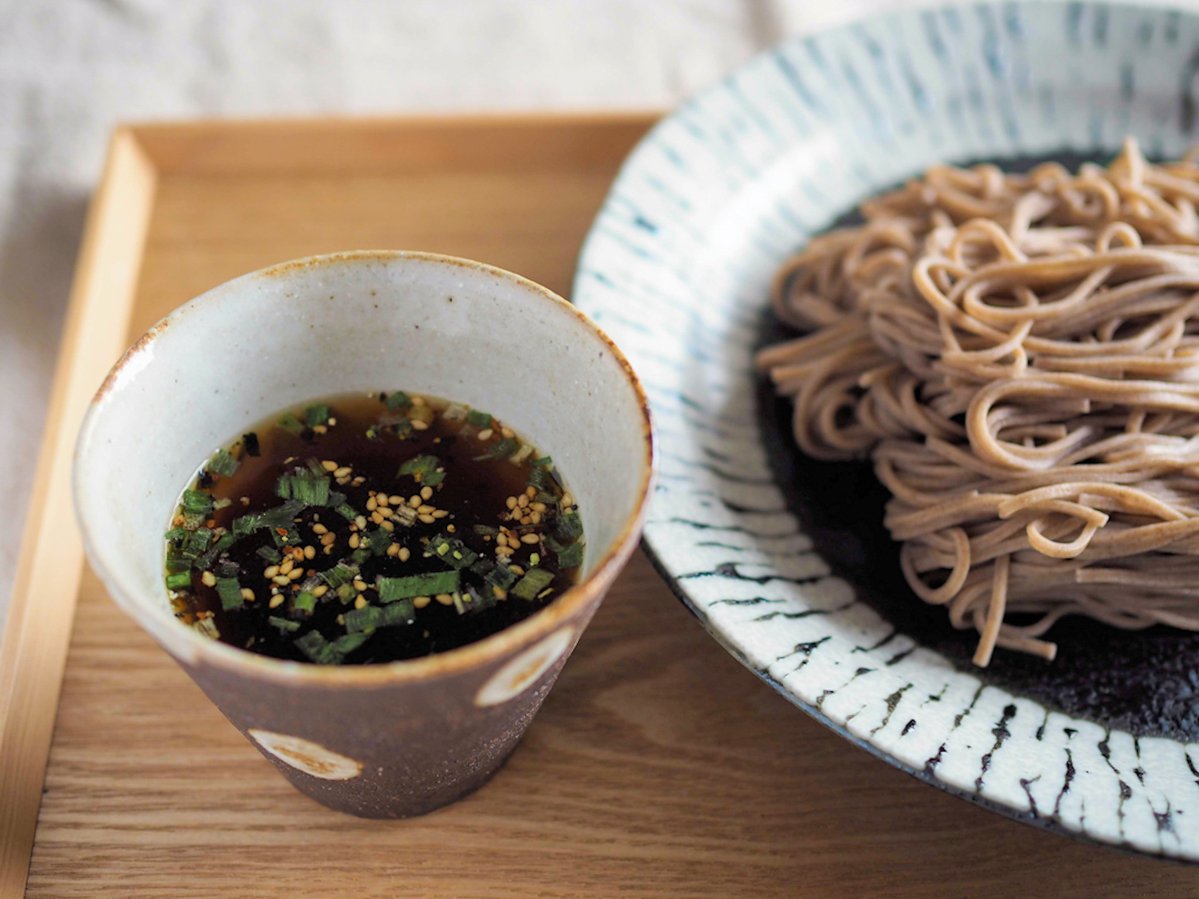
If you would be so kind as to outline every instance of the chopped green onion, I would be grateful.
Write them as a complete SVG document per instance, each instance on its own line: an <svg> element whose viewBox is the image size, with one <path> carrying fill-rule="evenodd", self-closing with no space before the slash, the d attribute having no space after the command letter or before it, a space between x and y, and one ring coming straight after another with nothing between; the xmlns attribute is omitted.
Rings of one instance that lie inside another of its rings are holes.
<svg viewBox="0 0 1199 899"><path fill-rule="evenodd" d="M472 409L467 413L466 420L468 424L480 428L486 428L491 425L492 420L492 416L488 413Z"/></svg>
<svg viewBox="0 0 1199 899"><path fill-rule="evenodd" d="M173 573L190 569L194 561L191 557L183 555L175 551L172 551L167 553L166 562L166 567L169 572Z"/></svg>
<svg viewBox="0 0 1199 899"><path fill-rule="evenodd" d="M552 457L547 455L533 460L530 464L535 468L547 469L553 467L553 462Z"/></svg>
<svg viewBox="0 0 1199 899"><path fill-rule="evenodd" d="M492 569L485 577L486 582L490 585L505 590L509 589L516 581L516 576L506 565L495 565Z"/></svg>
<svg viewBox="0 0 1199 899"><path fill-rule="evenodd" d="M240 573L240 568L238 564L230 560L223 560L216 565L214 573L219 577L236 578Z"/></svg>
<svg viewBox="0 0 1199 899"><path fill-rule="evenodd" d="M277 425L290 433L294 435L300 435L307 427L294 414L289 412L277 421Z"/></svg>
<svg viewBox="0 0 1199 899"><path fill-rule="evenodd" d="M235 518L232 523L232 534L236 537L242 537L253 533L262 526L260 520L261 516L252 513Z"/></svg>
<svg viewBox="0 0 1199 899"><path fill-rule="evenodd" d="M287 500L297 500L309 506L322 506L328 504L330 497L330 484L328 476L323 473L318 477L309 472L298 472L282 475L278 480L276 486L276 495Z"/></svg>
<svg viewBox="0 0 1199 899"><path fill-rule="evenodd" d="M167 541L170 542L180 541L186 537L190 532L186 529L179 527L173 527L166 532L164 536Z"/></svg>
<svg viewBox="0 0 1199 899"><path fill-rule="evenodd" d="M228 577L218 577L216 583L216 589L219 596L224 610L240 609L244 603L240 585L236 578Z"/></svg>
<svg viewBox="0 0 1199 899"><path fill-rule="evenodd" d="M189 536L184 540L182 549L185 554L189 554L195 556L202 554L209 546L213 537L213 531L207 528L201 528L194 531L189 532Z"/></svg>
<svg viewBox="0 0 1199 899"><path fill-rule="evenodd" d="M346 655L360 647L370 635L359 633L345 635L331 642L327 641L319 631L313 630L294 641L294 645L312 661L318 664L339 664Z"/></svg>
<svg viewBox="0 0 1199 899"><path fill-rule="evenodd" d="M185 513L206 517L212 509L213 501L211 495L202 491L189 489L184 491L181 503L181 507Z"/></svg>
<svg viewBox="0 0 1199 899"><path fill-rule="evenodd" d="M557 506L561 499L555 494L543 491L539 491L534 498L534 501L543 503L549 506Z"/></svg>
<svg viewBox="0 0 1199 899"><path fill-rule="evenodd" d="M168 589L175 590L184 589L190 587L191 583L191 575L190 571L181 571L181 572L169 574L166 578L166 585Z"/></svg>
<svg viewBox="0 0 1199 899"><path fill-rule="evenodd" d="M529 601L534 600L540 592L552 582L554 575L550 572L540 568L535 568L528 571L511 589L511 595Z"/></svg>
<svg viewBox="0 0 1199 899"><path fill-rule="evenodd" d="M583 532L581 519L577 512L571 511L565 513L558 518L554 528L556 535L567 540L579 537Z"/></svg>
<svg viewBox="0 0 1199 899"><path fill-rule="evenodd" d="M293 632L299 629L301 623L277 616L268 616L268 624L277 628L282 632Z"/></svg>
<svg viewBox="0 0 1199 899"><path fill-rule="evenodd" d="M313 593L303 589L292 601L292 607L294 611L304 613L311 613L315 608L317 602L317 598Z"/></svg>
<svg viewBox="0 0 1199 899"><path fill-rule="evenodd" d="M209 569L220 555L230 549L236 540L233 534L227 533L221 537L202 555L196 560L195 567L202 569Z"/></svg>
<svg viewBox="0 0 1199 899"><path fill-rule="evenodd" d="M470 597L470 611L476 613L492 607L496 604L497 599L491 590L479 591L469 585L466 589Z"/></svg>
<svg viewBox="0 0 1199 899"><path fill-rule="evenodd" d="M357 518L359 513L345 501L345 497L339 494L333 494L330 498L329 504L333 509L333 511L340 515L348 521L353 521ZM340 496L340 502L334 501Z"/></svg>
<svg viewBox="0 0 1199 899"><path fill-rule="evenodd" d="M360 546L360 548L353 551L350 556L354 564L360 566L366 563L371 558L372 554L371 550L367 547Z"/></svg>
<svg viewBox="0 0 1199 899"><path fill-rule="evenodd" d="M375 555L384 555L391 544L391 534L382 528L376 528L368 533L365 538L370 552Z"/></svg>
<svg viewBox="0 0 1199 899"><path fill-rule="evenodd" d="M322 579L331 589L335 589L344 584L351 582L359 573L358 567L344 562L340 562L320 574Z"/></svg>
<svg viewBox="0 0 1199 899"><path fill-rule="evenodd" d="M313 428L318 426L327 424L330 417L330 407L326 404L315 404L305 408L305 421L308 427Z"/></svg>
<svg viewBox="0 0 1199 899"><path fill-rule="evenodd" d="M430 480L440 465L439 459L435 456L426 454L417 456L407 460L400 466L397 476L411 475L418 482L432 486L440 482L440 478L435 482Z"/></svg>
<svg viewBox="0 0 1199 899"><path fill-rule="evenodd" d="M328 642L318 630L312 630L294 641L294 645L299 649L313 662L321 663L323 657L329 646Z"/></svg>
<svg viewBox="0 0 1199 899"><path fill-rule="evenodd" d="M382 610L380 607L366 606L344 613L343 618L346 629L351 633L362 632L375 629L378 625Z"/></svg>
<svg viewBox="0 0 1199 899"><path fill-rule="evenodd" d="M512 438L504 438L495 444L485 453L479 456L474 457L475 461L479 461L500 459L509 457L518 450L519 446L518 442Z"/></svg>
<svg viewBox="0 0 1199 899"><path fill-rule="evenodd" d="M493 537L499 534L498 528L492 526L477 524L472 526L472 529L475 534L481 536L489 536Z"/></svg>
<svg viewBox="0 0 1199 899"><path fill-rule="evenodd" d="M478 554L473 551L462 541L444 534L438 534L430 539L426 546L424 553L425 557L435 557L456 569L462 569L471 566L478 558Z"/></svg>
<svg viewBox="0 0 1199 899"><path fill-rule="evenodd" d="M399 411L408 407L411 405L411 398L403 391L395 391L386 395L384 402L388 409L392 411Z"/></svg>
<svg viewBox="0 0 1199 899"><path fill-rule="evenodd" d="M557 558L559 566L563 569L567 569L574 568L582 564L584 552L584 544L580 541L569 544L557 551Z"/></svg>
<svg viewBox="0 0 1199 899"><path fill-rule="evenodd" d="M282 558L280 553L276 548L269 546L263 546L256 549L256 554L265 561L270 564L278 563Z"/></svg>
<svg viewBox="0 0 1199 899"><path fill-rule="evenodd" d="M292 525L293 519L305 509L305 503L299 500L292 499L258 515L257 527L277 528L281 527L288 528Z"/></svg>
<svg viewBox="0 0 1199 899"><path fill-rule="evenodd" d="M234 474L239 466L239 462L225 448L219 448L210 460L207 467L209 471L220 475L227 476Z"/></svg>
<svg viewBox="0 0 1199 899"><path fill-rule="evenodd" d="M381 602L388 603L424 595L432 595L456 592L459 588L460 576L458 570L451 570L413 575L405 577L377 577L376 585Z"/></svg>

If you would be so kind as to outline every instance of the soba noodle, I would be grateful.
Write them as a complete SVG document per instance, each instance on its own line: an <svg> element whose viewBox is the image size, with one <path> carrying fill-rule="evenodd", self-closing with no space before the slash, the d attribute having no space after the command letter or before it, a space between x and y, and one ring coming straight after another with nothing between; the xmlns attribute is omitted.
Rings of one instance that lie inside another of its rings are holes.
<svg viewBox="0 0 1199 899"><path fill-rule="evenodd" d="M1151 165L1130 140L1109 168L1085 164L1076 174L1057 164L1043 164L1027 174L1006 174L993 166L931 168L923 178L862 205L864 224L818 237L783 266L771 297L778 317L805 335L761 351L758 361L781 393L794 398L793 435L805 454L822 459L868 458L891 495L884 522L901 547L901 568L917 597L946 608L952 625L979 633L975 664L986 666L996 645L1053 659L1057 648L1045 635L1062 616L1083 615L1126 630L1161 624L1199 630L1199 171L1193 161Z"/></svg>

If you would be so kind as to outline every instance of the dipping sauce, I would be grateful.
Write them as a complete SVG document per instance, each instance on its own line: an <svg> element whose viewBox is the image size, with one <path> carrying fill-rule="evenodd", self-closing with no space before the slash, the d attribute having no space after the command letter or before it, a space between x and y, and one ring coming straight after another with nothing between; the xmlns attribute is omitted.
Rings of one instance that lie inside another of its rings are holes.
<svg viewBox="0 0 1199 899"><path fill-rule="evenodd" d="M214 639L267 656L322 664L371 664L423 656L472 643L530 616L575 583L584 553L581 518L552 460L491 415L441 398L396 392L329 396L272 416L214 454L182 494L166 537L166 583L176 617Z"/></svg>

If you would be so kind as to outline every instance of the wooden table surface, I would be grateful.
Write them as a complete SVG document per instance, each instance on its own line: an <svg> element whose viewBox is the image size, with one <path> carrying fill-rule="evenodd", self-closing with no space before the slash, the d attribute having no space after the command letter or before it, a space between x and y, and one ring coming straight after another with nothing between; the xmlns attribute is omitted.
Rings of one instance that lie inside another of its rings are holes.
<svg viewBox="0 0 1199 899"><path fill-rule="evenodd" d="M1085 844L1013 822L918 782L826 731L741 667L706 634L638 553L603 605L521 746L493 782L466 800L421 819L394 822L363 821L329 811L298 794L234 731L175 664L108 600L94 575L84 573L27 883L29 896L445 896L1144 895L1199 895L1199 870ZM228 277L270 262L318 251L393 246L464 254L512 268L566 294L582 236L620 160L648 120L628 117L553 120L279 125L154 126L132 132L154 170L153 199L131 313L132 334L187 297Z"/></svg>

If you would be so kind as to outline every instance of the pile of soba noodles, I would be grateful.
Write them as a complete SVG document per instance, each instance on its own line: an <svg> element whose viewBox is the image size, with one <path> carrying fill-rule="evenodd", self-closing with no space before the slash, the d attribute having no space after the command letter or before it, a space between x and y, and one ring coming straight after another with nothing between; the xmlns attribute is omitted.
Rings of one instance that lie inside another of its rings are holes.
<svg viewBox="0 0 1199 899"><path fill-rule="evenodd" d="M778 273L772 296L778 317L804 335L762 351L757 359L780 393L794 398L794 436L805 454L822 459L868 458L891 494L884 522L901 549L902 573L921 600L946 607L954 626L979 632L975 664L987 666L996 645L1052 659L1057 647L1044 636L1061 617L1080 614L1126 630L1161 624L1199 630L1199 170L1193 159L1150 165L1131 140L1109 168L1085 164L1077 173L1052 163L1017 176L986 165L969 169L935 166L924 177L861 206L865 224L817 237Z"/></svg>

